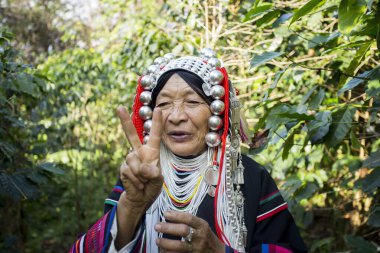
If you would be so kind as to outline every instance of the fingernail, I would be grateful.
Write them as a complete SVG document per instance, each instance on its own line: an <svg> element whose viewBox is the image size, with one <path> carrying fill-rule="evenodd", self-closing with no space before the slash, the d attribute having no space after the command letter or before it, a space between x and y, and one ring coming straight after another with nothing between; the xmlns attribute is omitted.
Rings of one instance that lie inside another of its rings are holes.
<svg viewBox="0 0 380 253"><path fill-rule="evenodd" d="M162 227L160 224L156 224L155 226L155 230L158 231L160 231Z"/></svg>

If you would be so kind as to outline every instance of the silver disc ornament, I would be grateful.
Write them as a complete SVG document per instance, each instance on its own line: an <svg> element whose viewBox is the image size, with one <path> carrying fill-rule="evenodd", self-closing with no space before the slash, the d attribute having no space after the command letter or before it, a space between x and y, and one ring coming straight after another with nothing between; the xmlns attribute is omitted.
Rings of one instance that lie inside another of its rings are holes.
<svg viewBox="0 0 380 253"><path fill-rule="evenodd" d="M158 74L160 70L160 66L158 65L150 65L147 69L148 73L153 75L157 75Z"/></svg>
<svg viewBox="0 0 380 253"><path fill-rule="evenodd" d="M212 197L216 196L215 195L216 189L214 186L209 186L208 190L208 194Z"/></svg>
<svg viewBox="0 0 380 253"><path fill-rule="evenodd" d="M210 132L208 133L207 133L205 137L206 143L209 147L216 147L220 144L221 140L220 136L218 136L220 135L214 132Z"/></svg>
<svg viewBox="0 0 380 253"><path fill-rule="evenodd" d="M144 106L146 105L142 106L139 110L139 115L141 119L146 120L151 119L152 117L152 113L153 115L152 109L148 106Z"/></svg>
<svg viewBox="0 0 380 253"><path fill-rule="evenodd" d="M152 120L146 120L143 125L143 128L146 133L149 133L151 129L152 125Z"/></svg>
<svg viewBox="0 0 380 253"><path fill-rule="evenodd" d="M200 53L203 56L207 58L212 58L216 57L216 54L212 49L208 48L203 48Z"/></svg>
<svg viewBox="0 0 380 253"><path fill-rule="evenodd" d="M149 135L147 135L143 137L143 144L147 144L147 143L149 139Z"/></svg>
<svg viewBox="0 0 380 253"><path fill-rule="evenodd" d="M224 77L221 71L217 70L213 70L210 74L210 81L212 85L216 85L220 84Z"/></svg>
<svg viewBox="0 0 380 253"><path fill-rule="evenodd" d="M144 105L149 105L149 104L151 101L151 92L149 91L143 91L140 95L140 102Z"/></svg>
<svg viewBox="0 0 380 253"><path fill-rule="evenodd" d="M146 75L142 77L140 82L142 86L145 90L151 90L153 87L155 80L152 76L148 75Z"/></svg>
<svg viewBox="0 0 380 253"><path fill-rule="evenodd" d="M225 106L223 101L219 100L215 100L211 103L210 108L211 112L215 115L220 115L224 112Z"/></svg>
<svg viewBox="0 0 380 253"><path fill-rule="evenodd" d="M217 185L218 181L219 174L218 169L218 167L216 166L210 165L212 166L207 167L206 172L205 170L205 175L204 175L206 183L211 186L212 185Z"/></svg>
<svg viewBox="0 0 380 253"><path fill-rule="evenodd" d="M223 126L223 122L221 118L221 117L214 115L212 115L208 120L208 125L211 130L215 131L219 130Z"/></svg>
<svg viewBox="0 0 380 253"><path fill-rule="evenodd" d="M225 88L220 85L216 85L212 86L212 87L210 91L211 96L215 99L222 99L224 97L225 93Z"/></svg>
<svg viewBox="0 0 380 253"><path fill-rule="evenodd" d="M219 59L215 58L210 58L207 62L210 66L215 67L213 68L221 67L221 63Z"/></svg>

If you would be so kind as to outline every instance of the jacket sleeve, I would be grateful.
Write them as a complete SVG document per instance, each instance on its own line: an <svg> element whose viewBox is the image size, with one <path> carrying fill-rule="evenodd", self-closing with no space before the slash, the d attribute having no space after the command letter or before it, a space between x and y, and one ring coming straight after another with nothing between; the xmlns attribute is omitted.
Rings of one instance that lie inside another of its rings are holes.
<svg viewBox="0 0 380 253"><path fill-rule="evenodd" d="M248 158L250 161L243 165L248 172L245 176L245 181L244 190L245 188L246 201L250 201L249 205L246 205L245 215L248 228L249 243L247 246L247 252L256 253L306 253L307 249L298 231L298 229L291 214L288 209L288 205L282 196L274 181L267 170L252 160Z"/></svg>
<svg viewBox="0 0 380 253"><path fill-rule="evenodd" d="M108 197L105 201L104 214L86 233L79 237L71 248L69 253L96 253L131 252L135 251L135 247L140 247L143 231L141 224L139 229L135 235L133 241L127 245L119 251L115 250L113 241L117 234L116 217L117 204L121 194L124 190L121 183L120 178L117 183Z"/></svg>

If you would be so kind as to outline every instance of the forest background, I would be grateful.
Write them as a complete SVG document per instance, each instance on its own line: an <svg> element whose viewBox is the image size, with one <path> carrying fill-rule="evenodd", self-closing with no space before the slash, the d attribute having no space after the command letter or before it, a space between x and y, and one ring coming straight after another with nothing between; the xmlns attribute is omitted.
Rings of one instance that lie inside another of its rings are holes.
<svg viewBox="0 0 380 253"><path fill-rule="evenodd" d="M126 154L128 148L113 109L122 104L130 107L134 95L137 79L144 69L157 57L169 52L180 55L193 54L203 47L214 48L227 67L232 81L239 91L239 96L251 131L252 143L242 146L243 150L266 167L278 183L311 252L380 252L380 81L380 8L378 0L192 1L152 1L148 0L130 1L105 0L81 1L57 0L0 0L0 213L0 252L66 252L77 236L101 216L103 201L116 181L119 166Z"/></svg>

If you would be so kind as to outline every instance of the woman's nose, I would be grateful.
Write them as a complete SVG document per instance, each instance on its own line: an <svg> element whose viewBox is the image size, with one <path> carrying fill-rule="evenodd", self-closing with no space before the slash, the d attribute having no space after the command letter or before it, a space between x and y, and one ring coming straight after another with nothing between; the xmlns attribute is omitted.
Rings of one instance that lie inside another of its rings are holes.
<svg viewBox="0 0 380 253"><path fill-rule="evenodd" d="M177 125L188 120L188 116L185 110L184 109L183 103L174 103L173 106L170 111L168 116L168 120L172 123Z"/></svg>

